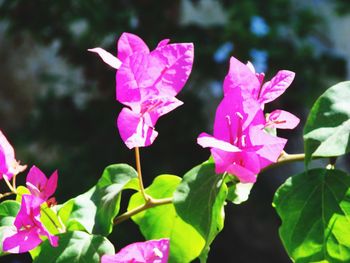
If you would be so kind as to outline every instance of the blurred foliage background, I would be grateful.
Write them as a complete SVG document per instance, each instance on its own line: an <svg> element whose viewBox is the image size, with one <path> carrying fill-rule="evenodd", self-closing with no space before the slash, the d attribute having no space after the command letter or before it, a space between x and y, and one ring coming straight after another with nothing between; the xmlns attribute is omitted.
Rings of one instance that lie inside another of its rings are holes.
<svg viewBox="0 0 350 263"><path fill-rule="evenodd" d="M301 118L301 123L297 131L280 133L282 137L289 138L287 152L302 152L302 127L312 102L328 87L349 77L350 45L346 43L350 33L341 29L350 27L349 13L350 5L346 0L328 1L268 0L264 1L244 0L165 0L161 1L143 0L74 0L58 1L36 0L0 0L0 111L1 129L13 144L22 163L38 166L48 175L57 168L59 172L59 186L55 197L61 203L87 190L95 184L105 167L110 164L124 162L134 165L133 152L128 150L119 137L114 122L122 106L115 100L115 72L86 49L99 46L116 54L116 41L122 32L132 32L144 39L152 50L161 39L169 38L174 42L193 42L195 46L195 64L189 81L178 97L186 104L161 119L157 125L159 136L152 147L142 149L141 156L146 185L158 174L167 173L181 176L192 167L207 159L210 151L199 148L195 139L201 131L210 132L216 107L222 96L222 81L227 72L229 56L233 55L244 62L251 60L259 72L264 71L269 79L280 69L288 69L296 72L296 79L287 92L276 102L268 106L267 110L281 108L289 110ZM302 169L302 163L272 170L261 175L248 201L240 206L227 205L225 228L214 242L208 262L290 262L278 237L279 220L271 205L273 193L288 176ZM110 237L117 249L131 242L143 240L132 221L119 225ZM8 262L27 262L29 257L7 257ZM24 182L25 174L20 179Z"/></svg>

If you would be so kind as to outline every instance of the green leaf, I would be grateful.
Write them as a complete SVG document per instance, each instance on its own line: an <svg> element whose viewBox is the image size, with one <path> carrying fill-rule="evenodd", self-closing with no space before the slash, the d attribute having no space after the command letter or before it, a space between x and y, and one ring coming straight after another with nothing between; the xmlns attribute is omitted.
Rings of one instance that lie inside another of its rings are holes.
<svg viewBox="0 0 350 263"><path fill-rule="evenodd" d="M16 217L18 213L20 208L20 204L17 202L13 200L7 200L1 203L0 204L0 226L9 226L13 225L15 218Z"/></svg>
<svg viewBox="0 0 350 263"><path fill-rule="evenodd" d="M170 252L169 263L176 262L182 263L185 262L190 262L194 259L199 256L205 244L205 241L192 226L184 222L177 214L173 204L165 204L145 210L132 217L133 221L139 226L142 233L147 240L165 238L170 238ZM179 177L170 175L160 175L154 179L153 184L146 189L146 193L155 198L159 199L172 197L175 190L181 180ZM130 210L144 204L144 200L140 193L136 193L131 197L128 208Z"/></svg>
<svg viewBox="0 0 350 263"><path fill-rule="evenodd" d="M59 235L59 247L52 247L48 240L45 241L40 245L41 249L39 253L33 262L38 263L84 263L88 262L91 263L99 263L102 255L107 254L115 254L114 247L105 237L96 235L90 235L84 232L79 231L69 232Z"/></svg>
<svg viewBox="0 0 350 263"><path fill-rule="evenodd" d="M13 200L7 200L1 203L0 204L0 256L7 255L8 253L2 251L2 247L4 236L10 227L11 228L12 228L15 218L16 217L18 213L20 208L20 204L17 202Z"/></svg>
<svg viewBox="0 0 350 263"><path fill-rule="evenodd" d="M228 187L228 192L227 199L235 204L240 204L248 200L251 190L254 185L253 183L247 183L235 182L235 183L229 186Z"/></svg>
<svg viewBox="0 0 350 263"><path fill-rule="evenodd" d="M31 194L29 190L29 189L24 186L18 186L16 190L17 194L16 197L16 201L20 203L21 203L22 197L25 194Z"/></svg>
<svg viewBox="0 0 350 263"><path fill-rule="evenodd" d="M118 213L120 208L120 203L121 193L123 189L135 189L136 187L137 173L133 168L125 164L115 164L107 167L104 171L101 178L95 186L85 193L67 201L59 210L59 215L68 230L83 230L95 234L107 235L112 232L113 224L113 220Z"/></svg>
<svg viewBox="0 0 350 263"><path fill-rule="evenodd" d="M304 162L308 163L311 159L312 156L317 157L326 157L339 156L349 152L350 148L350 109L349 105L350 99L350 81L347 81L336 84L330 88L318 98L312 108L304 128L304 145L306 157Z"/></svg>
<svg viewBox="0 0 350 263"><path fill-rule="evenodd" d="M350 176L340 170L314 169L301 174L289 178L278 190L275 195L273 204L282 220L282 224L279 233L285 247L290 257L298 263L315 262L350 262Z"/></svg>
<svg viewBox="0 0 350 263"><path fill-rule="evenodd" d="M55 211L51 210L53 209L49 207L48 206L46 202L41 205L41 207L40 220L46 228L50 233L55 235L59 233L60 233L59 229L63 230L65 228L64 227L58 218L58 217Z"/></svg>
<svg viewBox="0 0 350 263"><path fill-rule="evenodd" d="M206 162L196 167L195 167L185 174L182 181L174 193L174 205L179 216L187 223L194 227L197 231L204 239L206 243L201 257L205 259L209 250L210 245L216 236L222 229L224 225L224 206L227 193L227 188L225 183L223 183L223 174L217 175L215 172L215 164L208 162Z"/></svg>

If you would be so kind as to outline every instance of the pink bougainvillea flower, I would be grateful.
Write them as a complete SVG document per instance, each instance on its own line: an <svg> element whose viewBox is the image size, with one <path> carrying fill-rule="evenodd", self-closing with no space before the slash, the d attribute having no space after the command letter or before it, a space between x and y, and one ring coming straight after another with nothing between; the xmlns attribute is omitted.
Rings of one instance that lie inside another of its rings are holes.
<svg viewBox="0 0 350 263"><path fill-rule="evenodd" d="M20 165L18 161L15 159L15 155L14 150L13 148L4 135L0 130L0 178L1 180L4 176L9 180L15 175L25 170L27 166Z"/></svg>
<svg viewBox="0 0 350 263"><path fill-rule="evenodd" d="M162 40L153 51L150 51L142 39L135 35L128 33L123 33L118 42L118 59L121 63L120 67L110 58L111 54L107 55L103 49L99 48L92 49L91 51L98 53L106 63L118 69L116 75L116 99L127 107L122 110L117 120L117 125L122 139L129 148L148 146L152 144L158 134L154 128L159 117L173 110L183 103L174 97L181 91L189 76L192 69L194 55L192 43L182 43L168 44L169 39Z"/></svg>
<svg viewBox="0 0 350 263"><path fill-rule="evenodd" d="M27 188L30 190L31 194L42 199L44 201L46 201L49 197L53 195L56 190L57 186L58 174L55 170L48 180L45 175L40 169L35 166L32 166L27 176L26 181Z"/></svg>
<svg viewBox="0 0 350 263"><path fill-rule="evenodd" d="M144 242L139 242L131 244L127 246L120 250L117 254L113 255L104 255L101 259L101 263L168 263L169 245L169 239L161 239L159 240L151 240Z"/></svg>
<svg viewBox="0 0 350 263"><path fill-rule="evenodd" d="M284 129L293 129L299 124L300 120L299 118L292 114L286 111L280 110L274 110L274 111L269 114L268 113L267 122L265 126L266 127Z"/></svg>
<svg viewBox="0 0 350 263"><path fill-rule="evenodd" d="M285 91L290 85L294 79L295 73L291 71L286 70L282 70L278 71L276 75L269 81L263 84L264 77L264 73L256 73L254 67L250 62L246 65L241 62L232 56L230 60L230 65L229 72L226 77L224 81L224 93L226 94L230 89L238 87L242 90L242 94L244 98L251 97L255 99L260 103L263 109L265 104L274 100L278 97L285 92Z"/></svg>
<svg viewBox="0 0 350 263"><path fill-rule="evenodd" d="M215 163L216 173L228 173L237 176L242 183L254 183L257 175L261 169L274 162L276 162L286 143L285 139L270 135L264 131L265 123L264 116L259 104L255 99L243 98L240 88L235 88L226 92L226 95L218 107L216 113L214 125L214 137L205 133L200 134L197 141L202 147L210 147L213 158Z"/></svg>
<svg viewBox="0 0 350 263"><path fill-rule="evenodd" d="M42 241L41 237L46 236L49 240L50 244L55 247L58 246L58 237L51 234L47 230L40 221L40 206L43 200L33 195L23 195L22 198L21 207L15 219L14 223L16 230L13 235L6 237L3 242L3 250L7 252L14 253L23 253L33 249L39 245Z"/></svg>

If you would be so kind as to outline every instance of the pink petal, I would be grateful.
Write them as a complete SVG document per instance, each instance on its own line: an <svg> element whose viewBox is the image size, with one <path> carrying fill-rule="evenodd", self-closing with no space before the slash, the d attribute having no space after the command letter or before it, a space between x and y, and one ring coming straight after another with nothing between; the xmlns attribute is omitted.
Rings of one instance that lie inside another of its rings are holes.
<svg viewBox="0 0 350 263"><path fill-rule="evenodd" d="M266 82L262 87L259 98L259 102L262 103L266 103L270 102L274 100L278 97L285 92L285 91L290 85L294 79L295 75L295 73L291 71L285 70L280 70L271 80L271 81Z"/></svg>
<svg viewBox="0 0 350 263"><path fill-rule="evenodd" d="M36 219L41 217L40 216L40 206L43 202L43 200L33 195L23 195L22 197L21 206L19 211L15 219L14 224L17 228L17 229L21 229L24 226L36 226L37 223L42 224Z"/></svg>
<svg viewBox="0 0 350 263"><path fill-rule="evenodd" d="M127 108L123 108L119 115L117 120L117 124L119 131L120 135L122 139L129 149L136 147L142 147L151 145L157 136L158 134L149 124L145 123L145 120L138 114L134 112Z"/></svg>
<svg viewBox="0 0 350 263"><path fill-rule="evenodd" d="M161 239L159 240L152 240L144 242L139 242L131 244L127 246L120 250L117 254L113 255L104 255L101 259L101 263L132 263L136 262L141 263L168 263L169 245L169 239Z"/></svg>
<svg viewBox="0 0 350 263"><path fill-rule="evenodd" d="M118 58L123 62L128 57L132 55L136 52L149 53L149 49L145 43L141 38L136 35L129 33L123 33L120 37L118 41Z"/></svg>
<svg viewBox="0 0 350 263"><path fill-rule="evenodd" d="M274 111L270 113L268 117L267 126L272 128L287 129L293 129L299 124L300 120L299 118L292 114L286 111L280 110L274 110Z"/></svg>
<svg viewBox="0 0 350 263"><path fill-rule="evenodd" d="M231 139L236 138L239 131L239 129L244 130L254 121L254 123L260 122L264 122L264 116L259 104L256 100L249 98L243 99L240 88L235 88L230 90L226 93L224 98L219 105L216 112L214 124L214 137L229 142L232 144Z"/></svg>
<svg viewBox="0 0 350 263"><path fill-rule="evenodd" d="M114 56L110 53L99 47L96 48L88 49L88 51L93 52L98 54L105 63L112 67L116 69L119 69L122 63L121 62L118 58Z"/></svg>
<svg viewBox="0 0 350 263"><path fill-rule="evenodd" d="M26 179L26 183L28 188L31 192L33 194L37 196L40 192L40 190L45 188L47 183L47 179L45 175L40 169L33 165L29 171Z"/></svg>
<svg viewBox="0 0 350 263"><path fill-rule="evenodd" d="M15 172L13 168L16 163L14 150L13 148L4 135L0 130L0 179L2 179L3 175L6 175L9 180L11 179Z"/></svg>
<svg viewBox="0 0 350 263"><path fill-rule="evenodd" d="M151 52L151 56L163 61L164 65L161 76L154 85L155 85L161 94L165 94L168 96L176 96L184 86L190 75L192 68L194 57L194 48L192 43L182 43L178 44L172 44L164 46L158 47L153 51Z"/></svg>
<svg viewBox="0 0 350 263"><path fill-rule="evenodd" d="M36 229L34 228L30 228L32 229L18 231L18 232L11 236L4 239L3 244L3 250L12 253L22 253L27 252L37 247L42 241L39 236Z"/></svg>
<svg viewBox="0 0 350 263"><path fill-rule="evenodd" d="M161 97L157 96L159 97L152 98L142 103L142 107L141 112L143 112L143 116L145 120L146 123L151 123L153 127L156 123L159 117L168 113L183 104L183 102L174 97L167 97L163 96Z"/></svg>
<svg viewBox="0 0 350 263"><path fill-rule="evenodd" d="M170 39L166 39L162 40L158 43L157 48L159 48L167 45L170 41Z"/></svg>
<svg viewBox="0 0 350 263"><path fill-rule="evenodd" d="M134 54L126 58L116 75L116 97L118 101L125 105L129 106L135 110L143 99L144 96L149 97L147 96L157 95L158 91L157 89L151 89L155 83L160 77L163 70L165 66L164 61L162 61L158 58L150 56L145 53L134 53Z"/></svg>
<svg viewBox="0 0 350 263"><path fill-rule="evenodd" d="M57 186L58 176L57 169L50 177L47 182L45 190L45 194L46 198L48 198L54 194L56 190Z"/></svg>
<svg viewBox="0 0 350 263"><path fill-rule="evenodd" d="M224 83L224 92L225 96L231 89L238 87L241 91L244 98L253 98L257 100L260 88L260 83L254 72L251 71L251 68L241 62L235 58L231 56L230 62L230 66L229 71L225 78Z"/></svg>
<svg viewBox="0 0 350 263"><path fill-rule="evenodd" d="M209 147L219 149L223 151L230 152L239 152L242 150L237 147L225 141L224 141L217 139L214 137L205 133L201 133L198 137L196 142L204 148Z"/></svg>
<svg viewBox="0 0 350 263"><path fill-rule="evenodd" d="M262 126L255 126L250 128L250 138L252 145L258 145L263 146L255 152L261 157L260 161L261 169L272 163L275 163L280 155L287 141L286 139L274 136L268 134L264 131Z"/></svg>
<svg viewBox="0 0 350 263"><path fill-rule="evenodd" d="M242 151L241 153L237 153L235 156L235 161L227 168L227 172L234 175L243 183L255 183L257 174L260 172L260 167L259 158L256 152Z"/></svg>

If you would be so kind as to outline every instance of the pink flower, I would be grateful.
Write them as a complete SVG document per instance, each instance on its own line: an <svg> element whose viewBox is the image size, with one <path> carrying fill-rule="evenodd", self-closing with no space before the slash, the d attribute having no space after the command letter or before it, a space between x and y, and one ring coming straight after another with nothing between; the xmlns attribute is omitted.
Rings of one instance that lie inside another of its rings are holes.
<svg viewBox="0 0 350 263"><path fill-rule="evenodd" d="M57 187L57 183L58 177L57 171L54 172L49 179L47 179L44 173L39 169L36 166L32 166L27 176L26 181L27 188L30 190L31 194L42 199L44 201L46 201L49 197L53 195Z"/></svg>
<svg viewBox="0 0 350 263"><path fill-rule="evenodd" d="M192 69L193 59L194 56L192 43L168 44L168 39L162 40L154 50L151 52L142 39L135 35L128 33L123 33L118 42L118 59L101 48L90 49L90 51L98 53L105 62L118 70L116 76L116 99L127 107L123 108L117 119L117 124L121 137L129 149L131 148L151 145L158 134L154 128L159 117L173 110L183 103L175 97L181 90L185 84Z"/></svg>
<svg viewBox="0 0 350 263"><path fill-rule="evenodd" d="M291 71L286 70L282 70L278 71L276 75L269 81L263 84L265 73L256 73L253 65L249 61L246 65L241 62L232 56L230 60L230 65L229 72L226 77L224 81L224 93L226 94L230 89L238 87L242 90L242 96L245 98L254 98L262 105L262 109L265 104L274 100L278 97L285 92L285 91L290 85L294 79L295 73Z"/></svg>
<svg viewBox="0 0 350 263"><path fill-rule="evenodd" d="M217 109L214 124L214 137L205 133L200 134L197 141L202 147L210 147L215 163L216 173L228 173L237 176L242 183L254 183L257 175L261 169L274 162L276 162L285 145L287 140L267 134L264 130L265 124L264 116L259 103L255 99L243 97L239 88L235 88L228 91Z"/></svg>
<svg viewBox="0 0 350 263"><path fill-rule="evenodd" d="M2 179L5 175L8 180L9 180L15 175L25 170L27 166L23 166L19 164L15 158L15 154L13 148L4 135L0 130L0 179Z"/></svg>
<svg viewBox="0 0 350 263"><path fill-rule="evenodd" d="M127 246L120 250L117 254L113 255L104 255L101 259L101 263L168 263L169 245L169 239L161 239L159 240L151 240L144 242L139 242L131 244Z"/></svg>
<svg viewBox="0 0 350 263"><path fill-rule="evenodd" d="M17 230L11 235L6 237L3 242L3 250L12 253L23 253L33 249L39 245L42 241L41 237L46 236L53 247L58 246L58 237L50 234L40 221L40 207L42 200L36 196L30 195L23 195L22 200L21 207L15 219L14 224Z"/></svg>

